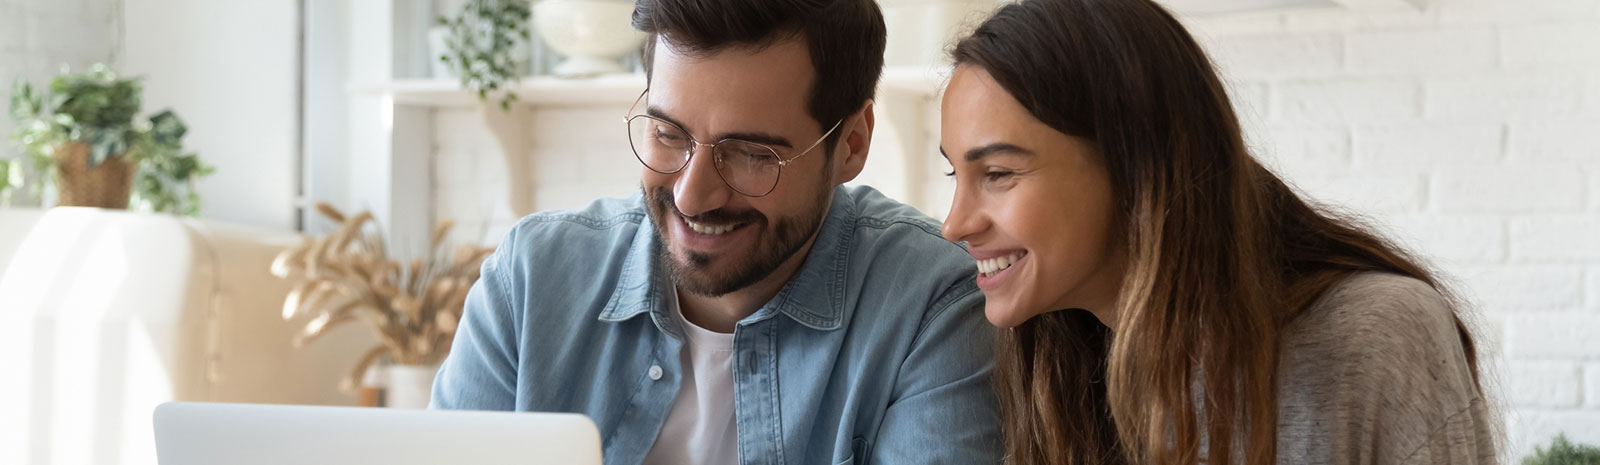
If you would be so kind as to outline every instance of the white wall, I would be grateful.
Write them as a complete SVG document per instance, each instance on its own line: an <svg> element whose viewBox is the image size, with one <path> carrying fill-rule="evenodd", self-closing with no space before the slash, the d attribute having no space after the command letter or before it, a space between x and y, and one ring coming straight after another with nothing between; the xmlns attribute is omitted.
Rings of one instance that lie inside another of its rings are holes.
<svg viewBox="0 0 1600 465"><path fill-rule="evenodd" d="M343 208L350 207L350 173L353 168L349 158L351 132L350 125L348 86L350 81L349 12L348 1L314 1L305 3L305 41L303 119L300 123L304 136L303 147L303 196L309 203L321 201ZM310 215L302 220L303 231L318 234L331 232L335 224Z"/></svg>
<svg viewBox="0 0 1600 465"><path fill-rule="evenodd" d="M295 227L298 105L298 4L290 1L125 0L126 35L122 69L128 74L145 76L145 108L150 112L169 106L190 125L184 144L217 170L198 184L207 218L288 230Z"/></svg>
<svg viewBox="0 0 1600 465"><path fill-rule="evenodd" d="M1191 23L1232 85L1236 105L1245 116L1255 150L1309 195L1369 214L1460 282L1460 289L1480 307L1488 326L1486 354L1500 366L1515 459L1563 430L1574 439L1600 445L1600 0L1435 0L1424 11L1302 12Z"/></svg>
<svg viewBox="0 0 1600 465"><path fill-rule="evenodd" d="M118 32L121 22L116 0L51 1L39 0L0 0L0 95L8 109L13 79L27 79L37 88L47 85L64 64L80 71L99 61L114 65L119 61ZM0 115L0 159L19 157L22 153L8 140L15 124L7 112ZM25 189L13 199L14 205L34 205L37 199L27 198Z"/></svg>

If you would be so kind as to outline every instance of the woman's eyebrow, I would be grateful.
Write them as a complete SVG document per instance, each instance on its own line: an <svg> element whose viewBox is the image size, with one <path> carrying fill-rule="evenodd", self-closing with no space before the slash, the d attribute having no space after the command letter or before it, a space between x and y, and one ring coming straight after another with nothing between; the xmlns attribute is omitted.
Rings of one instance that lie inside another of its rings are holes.
<svg viewBox="0 0 1600 465"><path fill-rule="evenodd" d="M1032 151L1013 144L1002 142L996 142L977 147L970 149L963 155L966 162L974 162L989 156L1003 154L1010 154L1028 156L1030 157L1036 154ZM949 158L943 147L939 147L940 154L948 160Z"/></svg>

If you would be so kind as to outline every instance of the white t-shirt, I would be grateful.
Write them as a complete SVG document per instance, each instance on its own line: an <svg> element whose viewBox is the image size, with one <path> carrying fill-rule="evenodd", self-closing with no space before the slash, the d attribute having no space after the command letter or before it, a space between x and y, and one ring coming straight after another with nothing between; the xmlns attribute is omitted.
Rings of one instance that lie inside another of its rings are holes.
<svg viewBox="0 0 1600 465"><path fill-rule="evenodd" d="M683 318L675 293L666 300L674 307L671 311L686 334L685 347L680 354L683 370L683 382L656 441L643 461L644 465L738 464L737 431L734 413L734 383L732 367L734 335L714 332L694 325Z"/></svg>

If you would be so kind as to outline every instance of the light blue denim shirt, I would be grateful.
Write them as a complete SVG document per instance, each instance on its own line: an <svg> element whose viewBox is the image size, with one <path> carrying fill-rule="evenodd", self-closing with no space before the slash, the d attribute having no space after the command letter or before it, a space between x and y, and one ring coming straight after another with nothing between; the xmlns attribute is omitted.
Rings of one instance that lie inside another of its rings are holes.
<svg viewBox="0 0 1600 465"><path fill-rule="evenodd" d="M993 329L982 316L983 297L974 284L975 263L961 248L942 239L935 221L868 188L837 188L821 230L800 269L772 300L735 326L734 406L740 464L997 464L1001 453L998 406L991 384ZM435 381L432 408L586 413L598 425L606 464L640 464L657 437L680 387L683 330L669 312L670 282L652 260L652 229L640 194L628 199L602 199L578 210L537 213L523 219L484 264L482 278L471 290L453 348Z"/></svg>

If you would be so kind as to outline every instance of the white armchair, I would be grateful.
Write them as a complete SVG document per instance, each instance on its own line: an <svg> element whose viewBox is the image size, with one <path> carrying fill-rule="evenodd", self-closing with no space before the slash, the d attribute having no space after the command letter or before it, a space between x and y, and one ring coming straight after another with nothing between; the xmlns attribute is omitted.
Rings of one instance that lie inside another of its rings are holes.
<svg viewBox="0 0 1600 465"><path fill-rule="evenodd" d="M172 400L302 404L353 404L355 399L337 391L337 381L375 339L360 326L340 328L302 350L288 344L298 325L282 321L279 310L291 284L270 275L269 266L276 252L299 241L296 235L168 216L76 208L44 210L0 210L0 372L6 381L0 382L0 463L65 464L155 464L150 412L159 403Z"/></svg>

